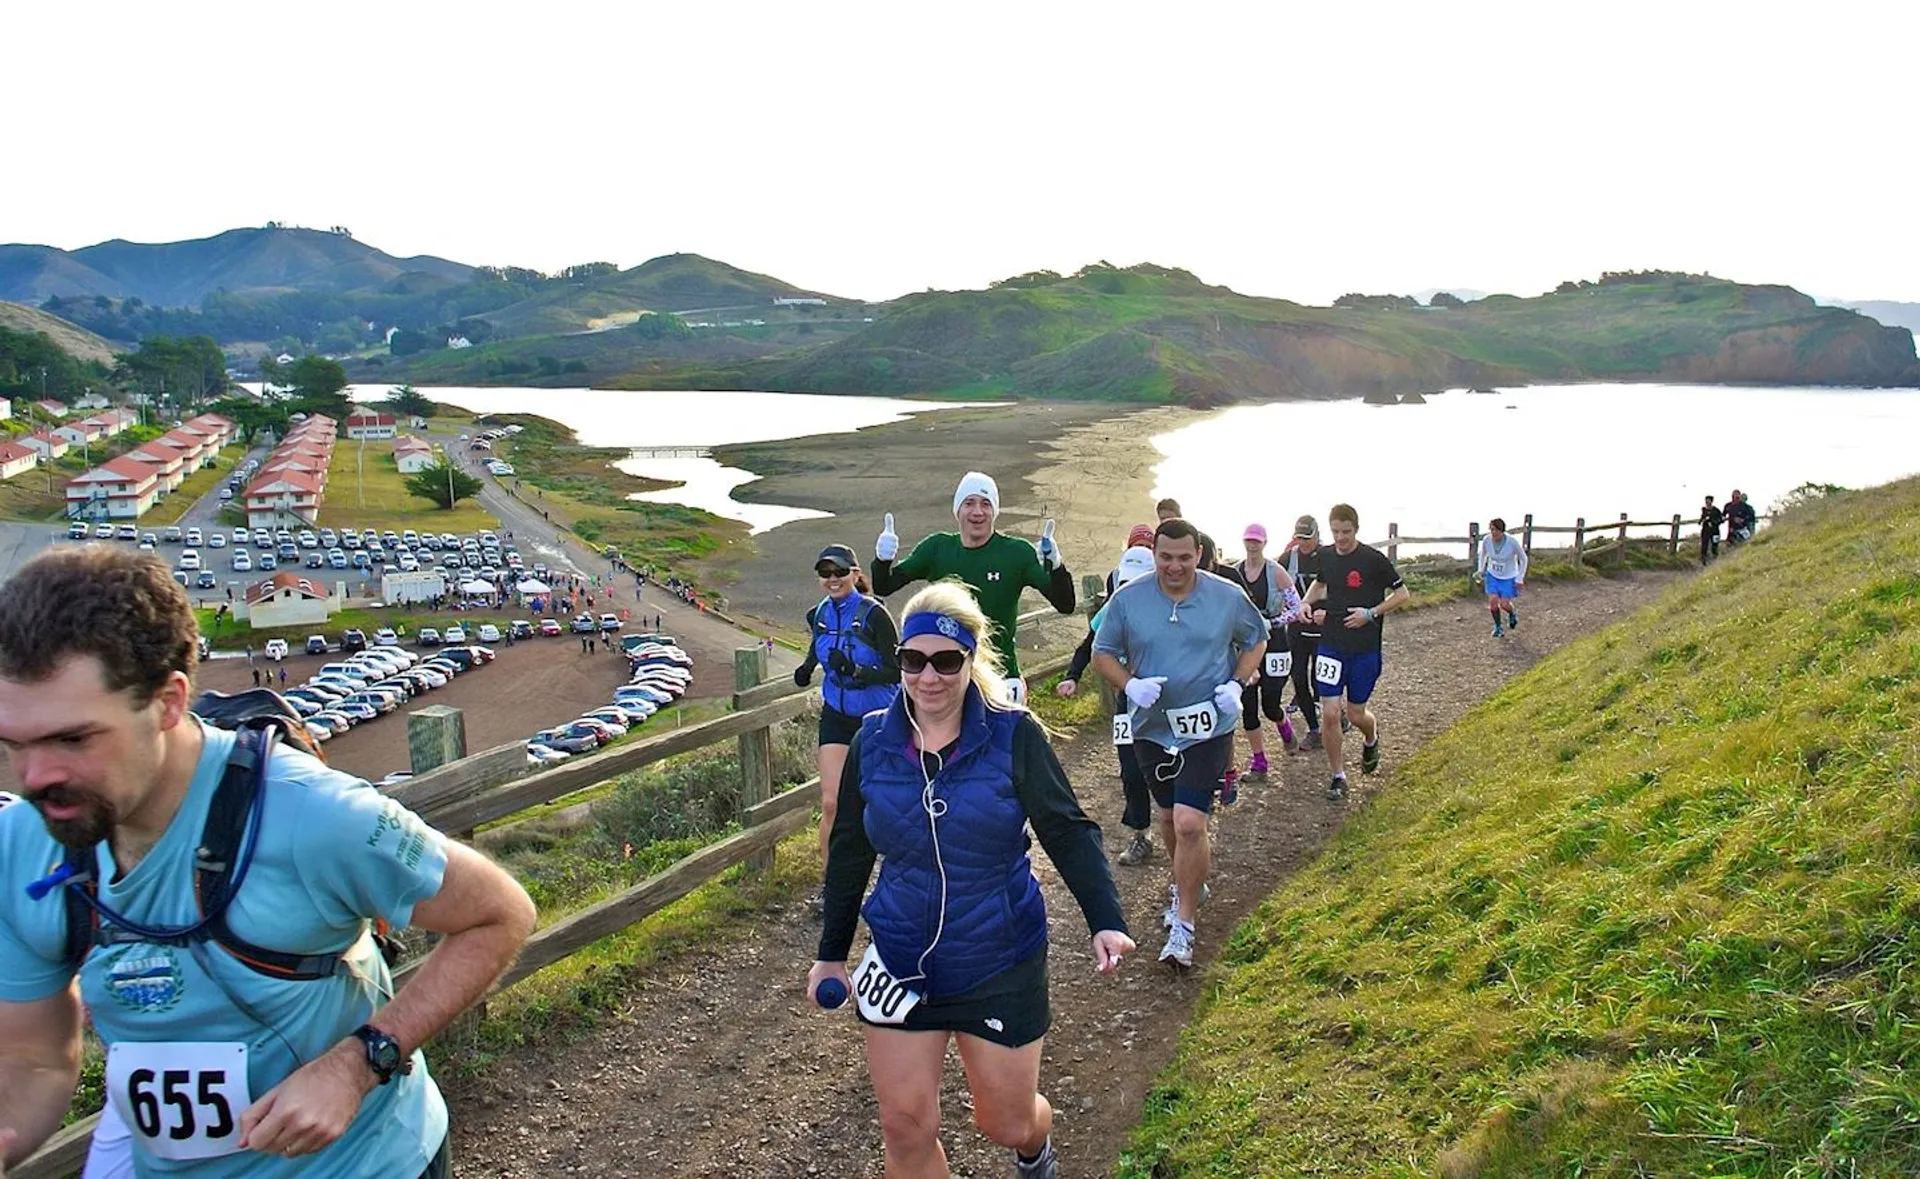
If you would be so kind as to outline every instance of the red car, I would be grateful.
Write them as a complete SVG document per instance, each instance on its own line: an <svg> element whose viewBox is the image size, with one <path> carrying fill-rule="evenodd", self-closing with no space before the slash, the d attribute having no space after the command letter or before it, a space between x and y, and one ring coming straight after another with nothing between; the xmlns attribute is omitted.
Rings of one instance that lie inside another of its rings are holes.
<svg viewBox="0 0 1920 1179"><path fill-rule="evenodd" d="M538 625L538 631L540 635L547 637L556 637L565 634L564 629L556 619L550 618L543 618Z"/></svg>

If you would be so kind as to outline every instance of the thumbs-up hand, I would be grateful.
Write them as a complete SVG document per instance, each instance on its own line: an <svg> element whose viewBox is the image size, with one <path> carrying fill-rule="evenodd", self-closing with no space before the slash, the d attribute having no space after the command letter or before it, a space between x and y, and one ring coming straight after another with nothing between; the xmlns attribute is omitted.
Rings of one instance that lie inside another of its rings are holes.
<svg viewBox="0 0 1920 1179"><path fill-rule="evenodd" d="M883 527L875 543L874 553L876 560L891 561L898 555L899 539L894 530L894 520L891 512L884 515Z"/></svg>
<svg viewBox="0 0 1920 1179"><path fill-rule="evenodd" d="M1055 520L1049 518L1045 523L1038 547L1039 556L1049 569L1059 568L1060 558L1054 536L1055 530Z"/></svg>

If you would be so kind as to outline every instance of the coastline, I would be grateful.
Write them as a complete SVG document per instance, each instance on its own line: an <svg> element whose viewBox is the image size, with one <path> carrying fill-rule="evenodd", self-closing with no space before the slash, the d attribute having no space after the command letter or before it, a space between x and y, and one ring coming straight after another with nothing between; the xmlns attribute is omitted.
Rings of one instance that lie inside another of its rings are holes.
<svg viewBox="0 0 1920 1179"><path fill-rule="evenodd" d="M1211 412L1164 406L1131 407L1108 402L1017 402L1001 406L937 411L851 433L714 448L716 460L763 475L734 493L742 501L774 502L832 512L832 517L790 523L753 537L754 556L713 571L725 584L729 612L790 636L799 634L806 610L820 597L810 565L828 543L846 543L868 564L884 513L892 512L903 553L927 533L953 529L952 490L965 471L980 470L994 477L1002 493L1001 531L1037 540L1044 520L1053 517L1064 558L1074 573L1104 573L1116 560L1130 525L1153 519L1151 471L1160 458L1149 439Z"/></svg>

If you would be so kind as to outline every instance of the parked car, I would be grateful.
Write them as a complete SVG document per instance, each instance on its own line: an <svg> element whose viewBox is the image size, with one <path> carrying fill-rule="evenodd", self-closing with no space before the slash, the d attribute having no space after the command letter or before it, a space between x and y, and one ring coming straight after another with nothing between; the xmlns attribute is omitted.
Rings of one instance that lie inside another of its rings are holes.
<svg viewBox="0 0 1920 1179"><path fill-rule="evenodd" d="M253 570L253 562L249 551L245 549L234 549L231 559L231 567L233 571L242 572L248 572Z"/></svg>
<svg viewBox="0 0 1920 1179"><path fill-rule="evenodd" d="M537 625L538 634L547 637L558 637L565 633L564 629L556 618L542 618Z"/></svg>
<svg viewBox="0 0 1920 1179"><path fill-rule="evenodd" d="M475 637L480 641L486 643L500 642L502 634L498 627L491 623L480 624Z"/></svg>
<svg viewBox="0 0 1920 1179"><path fill-rule="evenodd" d="M538 732L529 741L529 747L537 744L571 753L585 753L598 749L605 741L600 732L579 725L564 725Z"/></svg>
<svg viewBox="0 0 1920 1179"><path fill-rule="evenodd" d="M75 521L69 525L67 532L67 538L71 540L83 540L88 539L90 532L89 526L85 522Z"/></svg>
<svg viewBox="0 0 1920 1179"><path fill-rule="evenodd" d="M544 768L566 760L571 756L566 750L547 745L530 743L526 747L529 768Z"/></svg>
<svg viewBox="0 0 1920 1179"><path fill-rule="evenodd" d="M598 628L595 618L590 614L580 614L573 619L571 626L572 632L590 634L597 633Z"/></svg>
<svg viewBox="0 0 1920 1179"><path fill-rule="evenodd" d="M653 704L656 708L669 706L676 697L662 687L650 684L629 684L616 688L613 696L616 704L629 700L640 700Z"/></svg>
<svg viewBox="0 0 1920 1179"><path fill-rule="evenodd" d="M329 652L329 645L325 636L317 634L308 636L305 642L305 653L309 655L323 655Z"/></svg>
<svg viewBox="0 0 1920 1179"><path fill-rule="evenodd" d="M600 719L583 716L570 723L574 726L585 726L596 730L604 734L603 744L624 736L626 731L625 727Z"/></svg>
<svg viewBox="0 0 1920 1179"><path fill-rule="evenodd" d="M261 571L272 571L277 568L278 562L274 554L270 552L261 552L257 564L257 569Z"/></svg>
<svg viewBox="0 0 1920 1179"><path fill-rule="evenodd" d="M212 549L217 549L226 548L228 541L226 535L217 531L212 533L207 537L206 546Z"/></svg>
<svg viewBox="0 0 1920 1179"><path fill-rule="evenodd" d="M343 634L341 649L345 652L358 652L366 650L368 646L368 641L363 630L356 628L349 628Z"/></svg>
<svg viewBox="0 0 1920 1179"><path fill-rule="evenodd" d="M374 639L375 648L395 648L399 646L399 639L395 630L390 627L382 627L375 632Z"/></svg>
<svg viewBox="0 0 1920 1179"><path fill-rule="evenodd" d="M623 625L617 614L611 613L603 613L599 620L599 629L603 634L621 631Z"/></svg>
<svg viewBox="0 0 1920 1179"><path fill-rule="evenodd" d="M448 645L464 644L467 640L464 628L460 623L447 626L443 632L443 641Z"/></svg>
<svg viewBox="0 0 1920 1179"><path fill-rule="evenodd" d="M303 727L310 737L317 743L324 743L332 738L334 731L330 725L318 724L308 721L303 723Z"/></svg>
<svg viewBox="0 0 1920 1179"><path fill-rule="evenodd" d="M582 715L587 718L603 719L620 724L629 731L644 722L655 710L651 704L643 702L637 703L616 703L590 710Z"/></svg>
<svg viewBox="0 0 1920 1179"><path fill-rule="evenodd" d="M203 537L202 530L196 526L185 530L184 537L184 543L188 546L197 548L203 544Z"/></svg>
<svg viewBox="0 0 1920 1179"><path fill-rule="evenodd" d="M267 659L277 661L286 659L288 652L288 645L285 639L273 638L266 641L264 648L264 654Z"/></svg>
<svg viewBox="0 0 1920 1179"><path fill-rule="evenodd" d="M169 543L179 543L183 540L184 532L180 525L169 525L164 528L164 540Z"/></svg>
<svg viewBox="0 0 1920 1179"><path fill-rule="evenodd" d="M218 588L218 579L216 574L211 571L202 569L195 577L194 584L196 588L206 590Z"/></svg>
<svg viewBox="0 0 1920 1179"><path fill-rule="evenodd" d="M437 628L429 626L422 626L416 634L416 643L420 646L439 646L442 642L441 634Z"/></svg>
<svg viewBox="0 0 1920 1179"><path fill-rule="evenodd" d="M369 704L348 700L343 700L332 706L331 710L348 718L356 724L376 719L380 715L379 710Z"/></svg>

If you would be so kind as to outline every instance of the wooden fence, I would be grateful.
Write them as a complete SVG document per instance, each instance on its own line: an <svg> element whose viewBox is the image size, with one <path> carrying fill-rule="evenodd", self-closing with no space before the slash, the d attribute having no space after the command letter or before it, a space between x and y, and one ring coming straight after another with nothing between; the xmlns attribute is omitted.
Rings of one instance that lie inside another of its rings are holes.
<svg viewBox="0 0 1920 1179"><path fill-rule="evenodd" d="M1535 551L1535 536L1571 536L1569 557L1575 568L1601 558L1610 558L1614 564L1623 563L1629 540L1629 530L1659 530L1659 535L1632 539L1662 543L1668 556L1679 554L1683 525L1689 523L1678 513L1666 520L1634 521L1623 511L1613 520L1577 518L1572 526L1537 525L1531 512L1524 515L1519 528L1510 528L1530 555ZM1369 543L1385 552L1390 560L1398 562L1400 546L1465 545L1465 562L1470 566L1475 563L1482 534L1482 524L1476 520L1467 525L1467 536L1401 536L1399 523L1389 523L1386 538Z"/></svg>
<svg viewBox="0 0 1920 1179"><path fill-rule="evenodd" d="M471 837L473 830L679 755L729 741L737 742L742 830L685 857L638 884L547 925L533 934L495 989L505 988L659 911L740 862L769 869L776 844L809 825L818 795L818 777L773 794L772 728L806 711L812 695L785 679L766 681L766 652L759 645L735 651L733 711L713 720L666 732L536 773L527 773L524 743L503 745L426 772L385 791L439 830ZM94 1115L63 1129L32 1157L4 1173L12 1179L58 1179L80 1171L98 1115ZM1070 656L1056 656L1022 670L1034 683L1065 670ZM1045 609L1020 616L1021 624L1038 622L1057 613ZM1090 600L1103 586L1101 577L1083 577ZM416 959L395 971L396 982L408 977L420 962Z"/></svg>

